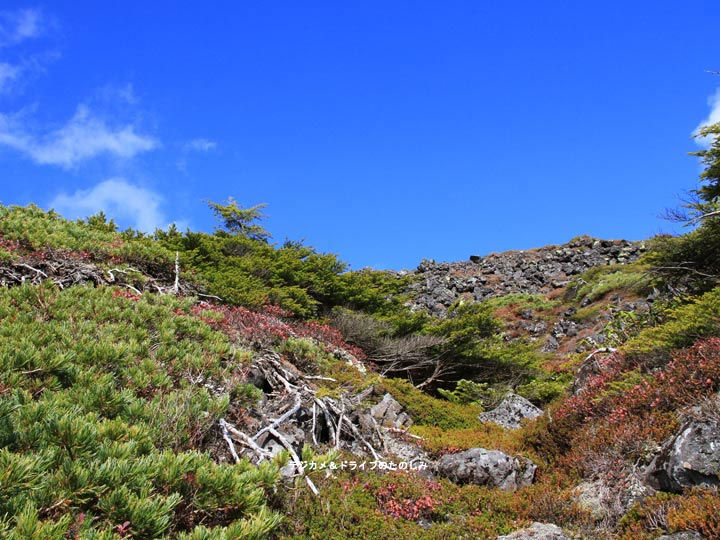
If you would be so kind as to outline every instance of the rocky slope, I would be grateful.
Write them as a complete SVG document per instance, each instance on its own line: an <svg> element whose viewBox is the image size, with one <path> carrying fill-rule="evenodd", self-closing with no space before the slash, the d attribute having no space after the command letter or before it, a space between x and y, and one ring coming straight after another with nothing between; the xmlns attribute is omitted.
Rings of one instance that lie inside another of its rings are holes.
<svg viewBox="0 0 720 540"><path fill-rule="evenodd" d="M473 255L468 261L448 263L424 259L412 273L420 278L413 288L414 295L412 309L423 309L436 316L442 316L449 306L461 298L468 300L481 301L490 298L519 293L534 294L547 294L568 286L573 278L594 267L634 262L646 249L644 243L621 240L601 240L584 235L558 247L554 245L523 251L512 251L490 254L484 257Z"/></svg>

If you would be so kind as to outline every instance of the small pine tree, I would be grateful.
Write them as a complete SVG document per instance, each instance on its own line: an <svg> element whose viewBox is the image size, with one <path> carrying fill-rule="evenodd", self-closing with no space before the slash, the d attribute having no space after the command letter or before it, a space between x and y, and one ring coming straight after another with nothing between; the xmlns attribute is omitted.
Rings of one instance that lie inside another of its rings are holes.
<svg viewBox="0 0 720 540"><path fill-rule="evenodd" d="M263 227L254 222L265 219L265 215L260 211L266 206L266 203L261 203L246 209L240 207L237 202L230 196L225 204L216 203L211 201L207 201L209 206L227 231L251 239L266 242L272 236Z"/></svg>

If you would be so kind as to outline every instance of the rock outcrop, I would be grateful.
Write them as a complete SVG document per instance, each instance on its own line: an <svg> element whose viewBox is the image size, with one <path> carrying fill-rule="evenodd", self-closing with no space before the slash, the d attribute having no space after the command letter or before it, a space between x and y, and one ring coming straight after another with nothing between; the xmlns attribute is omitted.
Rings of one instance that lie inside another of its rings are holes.
<svg viewBox="0 0 720 540"><path fill-rule="evenodd" d="M410 427L413 423L411 419L403 410L402 406L393 398L391 394L386 393L380 402L370 408L370 412L379 426L398 428L405 427Z"/></svg>
<svg viewBox="0 0 720 540"><path fill-rule="evenodd" d="M660 452L646 469L646 478L653 488L664 491L680 492L685 488L697 486L720 486L720 420L716 417L704 417L699 407L696 418L691 418L684 423L677 434L663 445ZM714 398L720 403L720 398Z"/></svg>
<svg viewBox="0 0 720 540"><path fill-rule="evenodd" d="M531 527L514 532L508 535L499 536L496 540L569 540L569 538L561 528L553 524L540 523L536 522Z"/></svg>
<svg viewBox="0 0 720 540"><path fill-rule="evenodd" d="M488 450L481 448L474 448L466 451L442 456L438 463L437 469L439 474L458 484L474 484L500 488L506 491L514 491L522 487L532 484L537 466L529 459L522 457L514 457L496 450Z"/></svg>
<svg viewBox="0 0 720 540"><path fill-rule="evenodd" d="M484 422L489 422L494 423L508 429L517 429L521 427L522 420L527 419L533 419L543 415L543 411L524 398L510 392L496 408L480 414L479 419Z"/></svg>
<svg viewBox="0 0 720 540"><path fill-rule="evenodd" d="M597 266L629 263L638 258L646 248L642 243L619 240L600 240L585 236L560 246L550 246L524 251L514 251L492 254L482 257L473 255L468 262L440 263L430 260L423 260L414 272L421 278L414 288L415 296L411 308L417 310L423 309L434 315L443 316L447 308L460 298L478 301L514 293L546 293L568 285L573 277Z"/></svg>

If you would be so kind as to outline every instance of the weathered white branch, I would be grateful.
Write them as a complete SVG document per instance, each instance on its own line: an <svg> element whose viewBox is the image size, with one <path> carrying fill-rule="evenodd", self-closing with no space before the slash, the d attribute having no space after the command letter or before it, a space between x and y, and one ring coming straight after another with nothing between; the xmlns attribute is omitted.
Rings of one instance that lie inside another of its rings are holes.
<svg viewBox="0 0 720 540"><path fill-rule="evenodd" d="M289 452L297 470L299 475L304 475L305 471L300 458L285 437L284 437L273 428L269 429L269 433L275 437ZM319 491L312 481L308 476L305 476L306 482L313 493L317 496L319 495Z"/></svg>
<svg viewBox="0 0 720 540"><path fill-rule="evenodd" d="M316 437L316 424L317 410L317 406L315 402L313 402L312 415L313 413L312 422L312 433L311 431L313 443L317 446L319 446L319 444Z"/></svg>
<svg viewBox="0 0 720 540"><path fill-rule="evenodd" d="M233 442L229 435L227 422L223 419L219 419L219 424L221 428L221 432L224 439L227 443L229 447L231 454L237 464L241 460L236 450Z"/></svg>
<svg viewBox="0 0 720 540"><path fill-rule="evenodd" d="M294 405L290 409L269 425L263 428L256 433L252 438L253 440L257 441L260 436L265 433L270 431L277 427L281 424L287 419L294 414L300 409L302 403L300 394L296 392Z"/></svg>
<svg viewBox="0 0 720 540"><path fill-rule="evenodd" d="M229 433L236 438L237 441L252 449L260 458L269 458L273 455L268 451L262 448L251 438L237 429L231 424L222 419L219 421L224 424Z"/></svg>
<svg viewBox="0 0 720 540"><path fill-rule="evenodd" d="M332 418L323 400L315 398L314 402L323 410L325 419L330 433L331 440L335 440L335 431Z"/></svg>
<svg viewBox="0 0 720 540"><path fill-rule="evenodd" d="M39 275L41 275L46 278L48 277L46 273L25 263L14 263L14 266L17 266L24 267L35 272Z"/></svg>
<svg viewBox="0 0 720 540"><path fill-rule="evenodd" d="M177 295L179 290L179 274L180 270L179 257L179 253L180 252L176 251L175 266L175 277L173 291L175 295Z"/></svg>

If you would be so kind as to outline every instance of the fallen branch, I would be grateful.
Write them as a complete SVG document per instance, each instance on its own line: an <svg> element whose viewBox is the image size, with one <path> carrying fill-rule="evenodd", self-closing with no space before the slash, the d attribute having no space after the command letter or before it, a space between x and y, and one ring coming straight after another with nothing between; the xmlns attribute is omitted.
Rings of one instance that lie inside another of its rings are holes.
<svg viewBox="0 0 720 540"><path fill-rule="evenodd" d="M224 439L227 443L229 447L231 453L236 463L240 462L240 458L236 450L233 442L229 435L228 426L227 422L223 419L219 419L219 424L221 428L221 432Z"/></svg>
<svg viewBox="0 0 720 540"><path fill-rule="evenodd" d="M313 402L312 413L313 413L312 420L312 425L311 432L313 443L317 446L319 446L319 444L316 437L316 426L317 410L317 406L315 402Z"/></svg>
<svg viewBox="0 0 720 540"><path fill-rule="evenodd" d="M314 401L323 411L326 424L328 427L330 434L330 439L333 440L335 439L335 431L332 418L323 400L315 398Z"/></svg>
<svg viewBox="0 0 720 540"><path fill-rule="evenodd" d="M274 429L284 422L287 419L298 411L301 407L302 403L300 394L296 393L295 397L295 401L294 405L290 409L269 425L263 428L256 433L252 438L256 442L261 435Z"/></svg>
<svg viewBox="0 0 720 540"><path fill-rule="evenodd" d="M297 471L299 475L305 475L304 468L300 459L290 443L278 432L273 427L268 430L271 435L272 435L283 445L290 454ZM317 496L319 495L319 491L312 481L308 476L304 476L307 483L312 492Z"/></svg>
<svg viewBox="0 0 720 540"><path fill-rule="evenodd" d="M339 415L340 421L345 420L345 422L349 427L356 439L362 442L368 449L376 460L380 460L380 455L376 451L372 445L364 439L357 428L350 420L343 416L344 412L339 411L331 402L326 403L335 413ZM338 421L338 433L341 427ZM336 435L337 439L335 440L339 440L339 435ZM322 403L322 400L319 401ZM381 438L381 440L385 440ZM344 408L344 401L343 406Z"/></svg>
<svg viewBox="0 0 720 540"><path fill-rule="evenodd" d="M251 438L237 429L231 424L222 419L219 421L226 426L227 431L235 437L236 437L236 441L250 448L261 460L264 459L271 458L272 454L268 451L262 448Z"/></svg>
<svg viewBox="0 0 720 540"><path fill-rule="evenodd" d="M44 272L27 264L23 263L14 263L14 266L17 266L24 267L35 272L39 275L41 275L46 278L48 278L48 275Z"/></svg>

